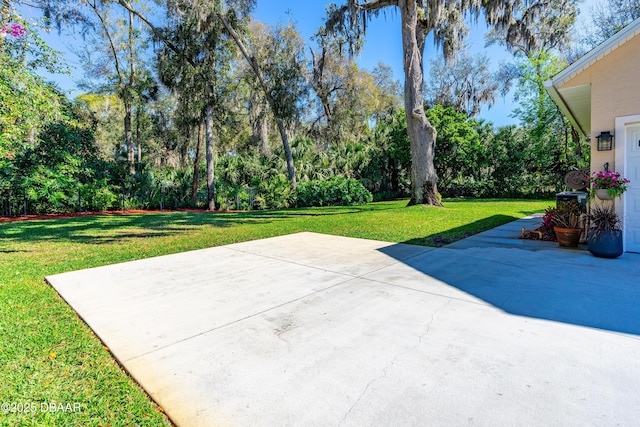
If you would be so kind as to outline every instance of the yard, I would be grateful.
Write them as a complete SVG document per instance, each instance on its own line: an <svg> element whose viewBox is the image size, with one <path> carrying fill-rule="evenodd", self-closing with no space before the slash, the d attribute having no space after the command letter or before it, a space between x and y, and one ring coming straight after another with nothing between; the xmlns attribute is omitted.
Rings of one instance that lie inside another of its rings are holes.
<svg viewBox="0 0 640 427"><path fill-rule="evenodd" d="M74 425L93 426L116 425L160 425L168 423L162 412L121 368L91 331L42 279L45 275L243 241L305 231L431 246L440 246L541 210L552 203L548 201L495 200L446 200L444 209L421 206L406 207L406 201L380 202L363 206L213 214L180 212L127 215L90 216L44 221L23 221L0 224L0 375L3 380L0 384L0 425Z"/></svg>

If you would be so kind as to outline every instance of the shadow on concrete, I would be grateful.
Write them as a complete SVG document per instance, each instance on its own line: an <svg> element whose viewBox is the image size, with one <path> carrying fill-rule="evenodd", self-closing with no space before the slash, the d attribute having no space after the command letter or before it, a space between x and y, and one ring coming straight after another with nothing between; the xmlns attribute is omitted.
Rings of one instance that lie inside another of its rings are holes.
<svg viewBox="0 0 640 427"><path fill-rule="evenodd" d="M465 239L453 245L435 250L407 259L395 259L425 275L443 282L510 314L630 334L640 335L640 255L628 253L617 259L603 259L594 257L587 250L568 250L546 242L518 240L517 232L521 225L517 222ZM392 257L397 251L391 246L380 250ZM512 230L511 235L505 237L504 228ZM411 288L420 289L415 281ZM536 245L532 251L531 245Z"/></svg>
<svg viewBox="0 0 640 427"><path fill-rule="evenodd" d="M492 215L492 216L457 227L449 229L443 232L430 235L420 238L416 238L405 241L404 243L424 246L439 247L445 246L483 231L489 229L511 222L518 218L506 215Z"/></svg>

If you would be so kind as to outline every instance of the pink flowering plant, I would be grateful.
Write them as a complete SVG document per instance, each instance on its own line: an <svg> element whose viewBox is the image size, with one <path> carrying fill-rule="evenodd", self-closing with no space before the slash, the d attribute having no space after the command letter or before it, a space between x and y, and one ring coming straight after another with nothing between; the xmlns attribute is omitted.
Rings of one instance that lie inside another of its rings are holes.
<svg viewBox="0 0 640 427"><path fill-rule="evenodd" d="M542 219L542 224L537 230L541 232L544 240L556 240L554 229L555 223L555 218L558 213L558 209L555 207L548 207L545 211L544 215Z"/></svg>
<svg viewBox="0 0 640 427"><path fill-rule="evenodd" d="M27 29L19 24L11 24L7 23L3 25L5 26L0 27L0 33L13 35L11 36L15 37L19 37L22 36L26 34Z"/></svg>
<svg viewBox="0 0 640 427"><path fill-rule="evenodd" d="M556 241L555 227L578 229L582 228L585 211L583 206L574 200L565 202L559 202L557 207L548 207L544 212L542 219L542 225L536 230L541 232L543 240Z"/></svg>
<svg viewBox="0 0 640 427"><path fill-rule="evenodd" d="M629 180L621 176L619 172L601 171L592 174L588 181L591 185L592 189L591 196L593 199L595 190L607 190L607 194L613 198L621 196L628 188Z"/></svg>

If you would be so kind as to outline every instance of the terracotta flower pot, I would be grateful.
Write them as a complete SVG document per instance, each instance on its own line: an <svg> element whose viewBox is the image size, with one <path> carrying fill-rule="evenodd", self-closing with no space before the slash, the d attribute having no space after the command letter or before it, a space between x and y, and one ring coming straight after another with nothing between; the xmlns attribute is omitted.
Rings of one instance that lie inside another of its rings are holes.
<svg viewBox="0 0 640 427"><path fill-rule="evenodd" d="M578 247L579 242L582 229L576 228L577 229L570 228L554 227L554 232L555 230L557 240L560 246L565 247Z"/></svg>

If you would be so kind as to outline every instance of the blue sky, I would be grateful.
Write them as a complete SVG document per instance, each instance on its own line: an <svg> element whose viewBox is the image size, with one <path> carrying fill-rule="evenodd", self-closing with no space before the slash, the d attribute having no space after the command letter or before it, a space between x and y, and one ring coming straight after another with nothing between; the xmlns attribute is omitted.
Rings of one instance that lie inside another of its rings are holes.
<svg viewBox="0 0 640 427"><path fill-rule="evenodd" d="M403 82L401 33L400 35L400 17L391 7L388 12L380 14L369 23L365 45L357 61L360 67L370 71L380 62L392 68L396 79ZM256 9L253 15L255 19L272 25L293 21L304 40L309 44L311 37L322 23L325 16L325 5L331 2L330 0L258 0ZM472 27L469 40L472 53L485 51L490 59L492 68L496 70L501 62L512 60L511 55L503 48L497 45L485 49L483 36L486 28L480 23ZM498 98L492 108L484 107L480 116L498 126L517 123L517 120L511 117L513 106L512 94L508 94L505 98ZM59 37L55 32L46 36L45 40L58 50L67 51L66 47L75 42L74 37ZM52 76L62 89L70 91L74 89L74 77ZM77 58L72 54L67 54L67 60L76 79L82 78L82 71L77 68ZM425 54L427 71L429 60L440 54L434 47L432 42L428 40ZM334 1L339 4L341 0Z"/></svg>
<svg viewBox="0 0 640 427"><path fill-rule="evenodd" d="M402 48L400 26L400 16L390 7L389 12L380 14L369 23L365 45L357 61L360 67L370 71L380 62L393 68L395 79L403 81ZM254 15L256 19L269 24L286 23L290 20L294 22L305 41L309 42L309 39L323 22L325 14L325 5L329 3L344 4L344 0L258 0L258 7ZM468 40L471 53L484 52L489 59L491 68L497 70L501 62L513 61L513 57L504 47L496 46L485 47L484 36L486 28L483 24L483 19L479 19L477 24L470 25L470 36ZM513 91L504 98L499 97L491 109L485 106L479 116L498 126L518 123L517 119L510 116L513 108ZM442 53L436 49L431 39L427 41L425 56L425 73L428 77L429 61ZM579 6L582 11L587 12L579 19L583 19L598 0L582 0Z"/></svg>
<svg viewBox="0 0 640 427"><path fill-rule="evenodd" d="M399 14L395 12L395 8L389 8L388 12L382 13L370 22L367 29L367 38L360 56L357 61L361 68L372 70L380 61L394 70L394 77L398 80L403 81L402 48ZM256 19L271 24L286 23L292 20L296 25L303 38L308 41L322 23L325 15L325 5L331 1L323 0L258 0L258 6L255 15ZM492 46L486 49L483 37L486 30L481 21L476 25L470 26L471 31L469 40L471 53L485 52L490 58L492 68L496 69L501 61L509 61L513 57L501 46ZM492 108L484 107L480 117L492 122L498 126L517 123L516 119L510 117L512 108L512 94L504 98L498 98ZM425 74L428 74L429 61L442 53L434 47L432 40L428 40L425 53Z"/></svg>

